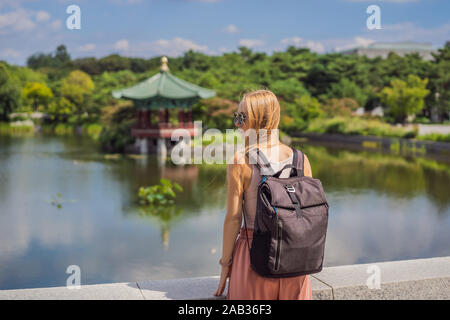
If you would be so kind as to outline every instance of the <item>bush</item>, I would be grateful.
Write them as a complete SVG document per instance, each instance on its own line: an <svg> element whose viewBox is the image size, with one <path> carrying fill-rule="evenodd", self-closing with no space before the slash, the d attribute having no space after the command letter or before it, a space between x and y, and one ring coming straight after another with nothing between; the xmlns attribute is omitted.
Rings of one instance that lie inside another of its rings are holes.
<svg viewBox="0 0 450 320"><path fill-rule="evenodd" d="M24 125L17 125L13 126L9 123L5 122L0 122L0 134L5 135L7 135L26 134L26 135L35 133L34 132L34 126Z"/></svg>
<svg viewBox="0 0 450 320"><path fill-rule="evenodd" d="M102 121L104 124L98 137L98 138L103 149L112 152L123 152L127 145L134 143L134 137L131 136L131 127L135 124L136 110L132 103L125 102L114 106L105 107L102 111Z"/></svg>
<svg viewBox="0 0 450 320"><path fill-rule="evenodd" d="M348 135L367 135L404 138L414 138L418 132L417 128L411 129L404 129L406 128L392 126L378 120L367 120L356 117L337 117L329 119L320 118L313 120L305 131L313 133L343 134Z"/></svg>
<svg viewBox="0 0 450 320"><path fill-rule="evenodd" d="M94 139L95 140L99 139L99 137L102 131L102 125L97 123L95 123L91 124L83 125L83 134L85 134Z"/></svg>
<svg viewBox="0 0 450 320"><path fill-rule="evenodd" d="M417 137L417 139L422 140L427 140L441 142L450 142L450 134L443 134L435 133L431 133L429 134L421 135Z"/></svg>
<svg viewBox="0 0 450 320"><path fill-rule="evenodd" d="M324 113L328 116L334 117L335 116L350 116L353 112L357 110L359 106L358 102L352 98L342 98L340 99L334 98L325 101L323 108Z"/></svg>
<svg viewBox="0 0 450 320"><path fill-rule="evenodd" d="M123 152L126 146L135 142L134 137L131 136L131 127L135 124L135 119L131 120L125 120L121 123L118 124L114 123L109 125L105 125L102 129L100 134L98 138L100 142L103 149L112 152Z"/></svg>
<svg viewBox="0 0 450 320"><path fill-rule="evenodd" d="M182 191L183 189L178 183L162 178L160 180L160 184L147 187L140 187L138 194L139 200L141 204L150 205L157 205L157 206L174 204L173 203L176 196L175 191Z"/></svg>

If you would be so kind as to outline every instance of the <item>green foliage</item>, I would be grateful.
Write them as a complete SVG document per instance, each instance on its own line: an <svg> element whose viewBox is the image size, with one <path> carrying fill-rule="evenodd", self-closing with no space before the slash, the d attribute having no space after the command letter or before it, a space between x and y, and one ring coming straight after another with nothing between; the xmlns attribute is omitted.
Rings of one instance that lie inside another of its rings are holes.
<svg viewBox="0 0 450 320"><path fill-rule="evenodd" d="M342 98L340 99L334 98L325 101L323 108L324 114L329 117L340 116L351 116L354 111L359 107L358 102L352 98Z"/></svg>
<svg viewBox="0 0 450 320"><path fill-rule="evenodd" d="M368 135L405 138L412 138L416 136L418 132L417 128L413 129L392 126L378 120L368 120L355 117L336 117L331 119L321 118L313 120L309 125L305 132L316 133L341 134L352 135Z"/></svg>
<svg viewBox="0 0 450 320"><path fill-rule="evenodd" d="M420 140L425 140L443 142L450 142L450 134L443 134L435 133L431 133L429 134L421 135L416 138Z"/></svg>
<svg viewBox="0 0 450 320"><path fill-rule="evenodd" d="M82 126L83 130L83 134L85 134L90 137L94 139L94 140L98 140L102 131L103 127L101 124L95 123L91 123L93 124L85 124Z"/></svg>
<svg viewBox="0 0 450 320"><path fill-rule="evenodd" d="M20 99L21 95L20 90L20 86L19 82L15 76L10 74L9 70L7 68L6 64L0 62L0 120L4 121L8 120L8 115L16 109L17 109L20 103Z"/></svg>
<svg viewBox="0 0 450 320"><path fill-rule="evenodd" d="M164 178L160 179L160 184L147 187L140 187L138 194L139 200L141 204L161 206L173 204L176 195L175 190L180 192L184 189L177 183Z"/></svg>
<svg viewBox="0 0 450 320"><path fill-rule="evenodd" d="M216 128L220 130L230 129L234 127L233 120L233 114L237 109L238 106L237 103L227 99L223 99L216 97L208 99L202 100L198 103L193 106L193 116L195 119L202 120L204 128Z"/></svg>
<svg viewBox="0 0 450 320"><path fill-rule="evenodd" d="M308 123L312 120L323 115L322 107L319 101L315 98L309 95L304 95L295 99L293 104L282 103L282 109L284 105L286 110L286 114L282 115L281 120L280 127L285 130L289 132L294 131L300 131L306 128Z"/></svg>
<svg viewBox="0 0 450 320"><path fill-rule="evenodd" d="M409 75L406 81L395 79L391 81L391 86L383 89L380 94L381 101L388 106L390 111L398 122L404 123L408 115L415 115L424 108L424 100L430 91L426 87L428 80L426 79L423 80L414 75Z"/></svg>
<svg viewBox="0 0 450 320"><path fill-rule="evenodd" d="M430 79L428 88L432 91L428 96L426 102L427 116L431 118L432 108L436 112L439 119L448 119L450 111L450 42L447 42L444 48L438 50L438 54L434 54L435 63L430 66L428 78Z"/></svg>
<svg viewBox="0 0 450 320"><path fill-rule="evenodd" d="M308 90L305 89L302 83L297 80L293 78L288 78L290 79L280 80L274 81L270 86L270 88L280 100L290 101L294 101L296 99L309 94Z"/></svg>
<svg viewBox="0 0 450 320"><path fill-rule="evenodd" d="M53 94L51 89L47 87L45 83L35 82L28 82L25 86L22 91L22 95L26 101L29 101L33 107L33 110L37 112L39 105L45 105L53 98Z"/></svg>
<svg viewBox="0 0 450 320"><path fill-rule="evenodd" d="M78 115L80 118L82 113L88 111L88 100L94 88L94 84L89 75L79 70L75 70L70 73L68 77L62 80L61 89L61 93L63 98L67 99L75 108Z"/></svg>
<svg viewBox="0 0 450 320"><path fill-rule="evenodd" d="M6 122L0 122L0 134L3 135L30 135L34 133L34 126L24 125L16 125L12 126L10 123Z"/></svg>
<svg viewBox="0 0 450 320"><path fill-rule="evenodd" d="M122 152L126 146L133 143L134 139L130 134L131 127L136 123L135 114L136 112L134 106L130 103L123 103L113 106L105 107L103 111L102 120L103 125L102 130L99 136L99 140L104 150L112 152Z"/></svg>
<svg viewBox="0 0 450 320"><path fill-rule="evenodd" d="M330 89L327 95L332 98L352 98L358 102L359 106L364 107L370 95L367 93L368 89L364 90L354 82L346 78L343 78L337 83L332 84Z"/></svg>
<svg viewBox="0 0 450 320"><path fill-rule="evenodd" d="M52 103L48 104L44 111L49 114L51 119L57 122L61 121L62 122L66 122L69 116L75 112L76 108L76 106L69 100L64 97L60 97L50 102Z"/></svg>
<svg viewBox="0 0 450 320"><path fill-rule="evenodd" d="M59 45L56 49L54 53L45 54L43 53L38 53L31 56L27 59L27 66L33 69L37 69L41 68L50 67L60 68L69 63L71 59L69 54L65 45Z"/></svg>
<svg viewBox="0 0 450 320"><path fill-rule="evenodd" d="M304 48L290 47L283 52L275 52L270 55L243 47L234 52L211 56L190 50L180 57L168 59L170 71L176 76L199 85L217 90L217 100L199 101L193 108L193 119L204 121L204 126L222 129L233 128L232 115L244 91L269 87L278 97L282 108L280 127L288 132L304 130L314 118L341 116L349 117L358 106L364 106L368 111L381 103L390 109L384 119L403 122L409 114L416 114L419 122L424 123L435 117L441 122L449 119L450 103L450 47L448 43L434 55L434 60L426 61L416 54L401 56L392 53L386 58L369 58L357 55L327 54L318 54ZM72 60L66 48L61 44L54 52L35 54L28 59L28 68L13 66L1 63L0 80L9 84L0 86L0 116L5 120L10 112L18 110L29 111L29 104L42 106L43 111L50 114L49 122L74 124L97 123L101 114L111 106L121 104L110 95L113 90L130 86L144 80L158 72L160 65L160 56L148 59L123 57L118 55L111 55L101 58L90 57ZM124 144L133 140L127 131L133 123L134 115L109 123L102 131L103 141L111 148L123 149ZM44 84L52 92L53 97L27 94L21 99L20 91L26 91L27 82Z"/></svg>

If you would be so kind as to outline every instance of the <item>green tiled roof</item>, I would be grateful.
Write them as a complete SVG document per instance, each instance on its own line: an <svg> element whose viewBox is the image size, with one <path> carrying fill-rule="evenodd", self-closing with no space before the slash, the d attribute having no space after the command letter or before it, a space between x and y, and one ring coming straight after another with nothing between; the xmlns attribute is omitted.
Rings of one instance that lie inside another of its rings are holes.
<svg viewBox="0 0 450 320"><path fill-rule="evenodd" d="M161 71L150 78L131 87L116 91L115 90L112 94L114 98L122 98L134 100L149 100L153 99L158 100L190 100L198 98L209 98L215 96L215 91L198 86L176 77L169 72L166 65L165 68L161 67Z"/></svg>

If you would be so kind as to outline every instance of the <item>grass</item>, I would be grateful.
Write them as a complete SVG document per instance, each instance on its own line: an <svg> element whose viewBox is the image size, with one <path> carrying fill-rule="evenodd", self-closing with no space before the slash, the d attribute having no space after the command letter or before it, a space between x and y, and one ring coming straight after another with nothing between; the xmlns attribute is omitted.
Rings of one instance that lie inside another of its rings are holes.
<svg viewBox="0 0 450 320"><path fill-rule="evenodd" d="M417 136L418 132L417 128L412 129L393 126L387 123L374 119L363 119L355 117L337 117L333 118L317 118L310 122L305 132L313 133L330 134L335 134L373 136L393 137L402 138L413 138Z"/></svg>
<svg viewBox="0 0 450 320"><path fill-rule="evenodd" d="M419 140L423 140L441 142L450 142L450 134L431 133L429 134L421 135L416 138Z"/></svg>
<svg viewBox="0 0 450 320"><path fill-rule="evenodd" d="M11 126L10 123L4 122L0 122L0 134L5 135L29 135L34 133L34 126L22 125L17 125Z"/></svg>
<svg viewBox="0 0 450 320"><path fill-rule="evenodd" d="M0 134L5 135L30 135L34 134L34 126L26 125L11 125L11 123L5 122L0 122ZM74 135L76 130L76 126L71 124L65 124L62 123L54 125L43 125L41 128L42 132L48 134L53 134L61 136ZM97 140L102 130L102 125L97 123L90 124L86 124L82 125L82 134L90 137L95 140Z"/></svg>

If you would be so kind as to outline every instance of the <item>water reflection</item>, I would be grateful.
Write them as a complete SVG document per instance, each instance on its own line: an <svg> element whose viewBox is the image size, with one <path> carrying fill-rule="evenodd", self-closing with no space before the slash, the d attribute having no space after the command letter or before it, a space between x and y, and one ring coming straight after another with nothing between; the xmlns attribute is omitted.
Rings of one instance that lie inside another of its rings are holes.
<svg viewBox="0 0 450 320"><path fill-rule="evenodd" d="M226 194L226 165L188 165L177 167L153 157L113 155L104 156L90 140L71 138L29 137L0 139L0 289L64 285L67 276L65 272L68 265L77 264L82 268L82 284L212 275L218 273ZM309 156L314 176L322 180L330 205L330 220L325 260L325 265L334 265L450 255L450 210L449 206L450 164L425 158L414 158L302 144L300 148ZM167 178L180 184L184 191L178 195L174 206L164 210L137 206L138 187L157 184L161 178ZM60 192L63 199L75 199L78 201L66 201L60 209L47 202Z"/></svg>

